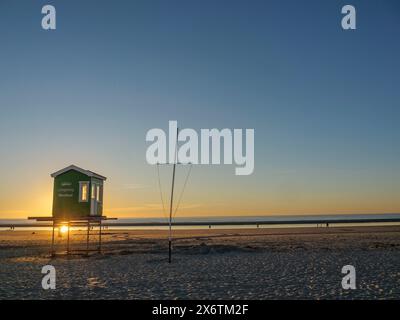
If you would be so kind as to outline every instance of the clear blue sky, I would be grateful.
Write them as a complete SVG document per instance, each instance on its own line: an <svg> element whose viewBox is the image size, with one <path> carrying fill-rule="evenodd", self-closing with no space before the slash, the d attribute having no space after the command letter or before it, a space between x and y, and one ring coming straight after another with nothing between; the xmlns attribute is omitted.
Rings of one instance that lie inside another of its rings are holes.
<svg viewBox="0 0 400 320"><path fill-rule="evenodd" d="M396 1L239 1L233 0L207 1L22 1L0 0L0 136L1 160L0 217L24 216L35 213L49 214L51 206L52 181L48 174L72 163L108 176L105 208L111 215L160 215L155 169L145 163L145 134L151 127L167 128L168 120L177 120L181 128L255 128L255 173L248 177L235 177L233 167L197 167L194 171L182 211L183 215L326 213L344 212L400 212L400 87L400 3ZM341 27L341 7L346 4L355 5L357 12L357 31L344 31ZM41 7L46 4L55 5L57 12L57 31L41 30ZM165 172L165 187L170 179Z"/></svg>

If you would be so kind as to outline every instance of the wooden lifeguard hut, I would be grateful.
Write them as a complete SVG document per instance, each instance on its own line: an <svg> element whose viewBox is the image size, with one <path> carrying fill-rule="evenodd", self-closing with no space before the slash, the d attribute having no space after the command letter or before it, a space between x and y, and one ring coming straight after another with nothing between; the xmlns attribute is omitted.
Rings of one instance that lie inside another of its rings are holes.
<svg viewBox="0 0 400 320"><path fill-rule="evenodd" d="M89 248L90 231L98 226L98 247L96 251L101 252L102 220L109 220L103 215L103 196L104 182L107 178L92 171L83 169L74 165L72 165L51 174L54 179L52 217L31 217L28 219L34 219L38 221L48 221L52 222L52 239L51 252L54 256L54 232L56 228L67 227L67 253L70 253L70 227L87 227L86 242L86 252L88 255Z"/></svg>
<svg viewBox="0 0 400 320"><path fill-rule="evenodd" d="M93 217L101 217L103 210L103 188L104 182L107 178L94 172L71 165L50 175L54 178L53 205L52 214L54 218L72 220L70 219Z"/></svg>

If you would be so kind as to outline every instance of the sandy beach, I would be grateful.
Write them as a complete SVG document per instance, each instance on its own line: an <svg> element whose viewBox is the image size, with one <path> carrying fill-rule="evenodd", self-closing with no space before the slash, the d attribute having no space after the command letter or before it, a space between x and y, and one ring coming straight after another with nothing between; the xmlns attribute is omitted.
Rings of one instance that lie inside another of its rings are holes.
<svg viewBox="0 0 400 320"><path fill-rule="evenodd" d="M106 230L103 239L103 254L92 252L88 257L82 254L66 255L66 236L56 238L56 249L59 254L53 259L50 255L50 231L0 231L0 299L400 299L400 226L386 227L348 227L332 228L242 229L174 230L173 263L167 263L167 233L163 230ZM43 290L41 286L41 268L48 263L56 268L57 290ZM356 268L357 290L343 290L341 284L343 266L351 264ZM70 244L73 249L85 249L85 238L82 232L73 230ZM92 236L91 249L97 249L97 238Z"/></svg>

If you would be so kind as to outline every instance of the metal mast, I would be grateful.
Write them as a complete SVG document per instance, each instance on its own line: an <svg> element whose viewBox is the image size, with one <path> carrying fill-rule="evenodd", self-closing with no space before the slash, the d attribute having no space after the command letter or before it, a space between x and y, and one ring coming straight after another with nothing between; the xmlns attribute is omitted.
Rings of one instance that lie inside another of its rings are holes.
<svg viewBox="0 0 400 320"><path fill-rule="evenodd" d="M178 136L179 128L177 128L176 142L175 149L175 157L173 165L172 183L171 192L170 204L169 223L169 263L171 263L172 249L172 216L173 202L174 190L175 176L177 160L177 152Z"/></svg>

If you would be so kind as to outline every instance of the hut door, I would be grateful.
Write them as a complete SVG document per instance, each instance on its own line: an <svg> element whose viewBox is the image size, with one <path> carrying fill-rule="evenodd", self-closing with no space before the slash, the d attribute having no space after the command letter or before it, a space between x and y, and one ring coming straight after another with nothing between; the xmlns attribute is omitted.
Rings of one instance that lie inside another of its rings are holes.
<svg viewBox="0 0 400 320"><path fill-rule="evenodd" d="M91 198L91 202L90 215L92 216L96 216L97 214L97 209L98 203L97 201L98 195L97 195L99 187L98 189L98 186L96 184L92 183Z"/></svg>

